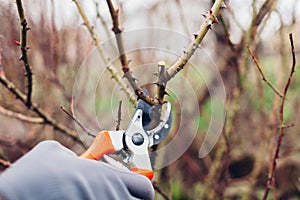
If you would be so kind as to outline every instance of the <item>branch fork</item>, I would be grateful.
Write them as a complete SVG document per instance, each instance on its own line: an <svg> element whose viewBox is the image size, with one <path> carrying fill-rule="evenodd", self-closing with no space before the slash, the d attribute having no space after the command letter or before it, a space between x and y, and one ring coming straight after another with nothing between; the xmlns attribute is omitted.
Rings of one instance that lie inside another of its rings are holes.
<svg viewBox="0 0 300 200"><path fill-rule="evenodd" d="M293 37L292 34L289 34L289 38L291 47L292 61L292 65L288 79L284 87L283 95L281 99L281 101L279 113L279 121L278 136L276 148L274 154L272 161L272 165L270 170L268 179L263 198L263 200L266 200L268 196L270 189L272 189L275 184L275 172L277 164L277 160L279 157L280 150L281 148L284 135L284 131L283 131L285 126L284 123L284 105L286 98L287 93L290 86L293 75L295 71L296 63L296 57L295 53Z"/></svg>

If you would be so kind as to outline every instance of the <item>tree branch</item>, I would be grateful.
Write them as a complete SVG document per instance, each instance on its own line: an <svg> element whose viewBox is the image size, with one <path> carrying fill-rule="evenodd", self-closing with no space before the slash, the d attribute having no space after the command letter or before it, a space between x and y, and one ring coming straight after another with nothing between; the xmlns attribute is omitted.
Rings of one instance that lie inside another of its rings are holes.
<svg viewBox="0 0 300 200"><path fill-rule="evenodd" d="M152 182L152 184L154 188L163 198L163 199L167 200L171 200L170 199L166 193L165 195L165 192L158 186L156 182Z"/></svg>
<svg viewBox="0 0 300 200"><path fill-rule="evenodd" d="M257 33L258 26L260 25L262 21L265 17L276 4L277 0L266 0L262 6L254 19L253 19L251 27L250 40L252 41L256 35Z"/></svg>
<svg viewBox="0 0 300 200"><path fill-rule="evenodd" d="M114 33L116 37L117 45L120 56L120 60L122 65L122 70L125 75L129 70L129 68L128 66L129 62L126 55L122 37L122 31L120 27L119 20L119 10L117 10L115 9L111 0L108 0L106 1L109 9L113 24L113 26L112 30Z"/></svg>
<svg viewBox="0 0 300 200"><path fill-rule="evenodd" d="M51 126L55 129L65 134L70 137L75 141L79 143L82 143L80 139L78 137L76 132L68 128L64 125L59 123L46 112L43 110L36 104L32 102L31 105L30 109L36 113L40 118L42 118L45 124L49 124ZM21 92L20 90L15 87L15 85L4 77L0 76L0 83L4 85L11 93L15 95L17 99L18 99L25 105L27 105L27 100L26 95Z"/></svg>
<svg viewBox="0 0 300 200"><path fill-rule="evenodd" d="M1 114L8 117L15 118L24 122L37 124L41 124L45 122L44 121L43 118L27 116L20 113L14 112L10 110L5 109L4 107L0 106L0 114Z"/></svg>
<svg viewBox="0 0 300 200"><path fill-rule="evenodd" d="M283 98L281 98L281 101L279 113L279 123L278 136L276 149L273 157L271 170L268 177L267 184L263 198L263 200L266 200L268 196L270 189L272 189L272 186L274 186L275 178L275 171L277 163L277 159L279 158L279 155L283 137L284 135L283 131L284 129L284 105L286 97L292 78L293 75L295 71L296 63L296 58L295 54L293 38L292 34L289 34L290 43L291 47L292 61L292 65L290 73L287 81L285 85L283 94Z"/></svg>
<svg viewBox="0 0 300 200"><path fill-rule="evenodd" d="M68 111L62 106L60 106L61 110L69 116L75 123L79 125L82 130L90 136L95 137L95 134L94 134L86 128L85 127L75 116Z"/></svg>
<svg viewBox="0 0 300 200"><path fill-rule="evenodd" d="M194 53L203 39L206 34L211 27L213 23L218 22L217 18L217 14L219 13L221 6L224 6L223 0L217 0L209 11L209 13L206 18L195 38L189 45L186 51L182 57L181 57L167 70L165 82L169 81L172 78L183 68ZM113 27L112 29L116 36L117 43L120 55L120 59L122 66L122 71L124 72L124 76L129 82L139 99L142 99L151 105L160 104L159 100L146 95L141 88L137 85L136 81L133 77L128 66L128 61L124 49L121 32L122 32L119 26L118 14L118 10L115 10L111 1L112 0L107 0L107 2L110 12L113 23Z"/></svg>
<svg viewBox="0 0 300 200"><path fill-rule="evenodd" d="M27 47L27 31L31 29L27 27L27 20L26 20L21 0L16 0L17 7L19 15L20 25L21 28L20 33L20 47L22 55L21 56L20 60L22 60L23 61L26 73L25 75L27 78L28 85L27 86L27 97L26 103L25 105L29 108L30 108L32 103L31 104L32 89L33 85L32 81L32 73L27 54L27 49L28 51L29 47Z"/></svg>
<svg viewBox="0 0 300 200"><path fill-rule="evenodd" d="M111 33L106 22L100 13L99 8L99 4L97 0L94 0L96 11L96 15L97 17L100 21L103 28L107 37L109 38L111 37ZM109 44L114 51L114 53L117 53L117 50L115 44L111 41L113 40L109 40Z"/></svg>
<svg viewBox="0 0 300 200"><path fill-rule="evenodd" d="M248 45L247 48L257 68L261 76L263 81L276 93L279 97L283 98L283 96L278 90L275 86L273 86L271 82L267 79L259 63L252 50Z"/></svg>
<svg viewBox="0 0 300 200"><path fill-rule="evenodd" d="M152 105L159 104L158 100L149 96L144 93L142 88L138 85L135 78L133 77L129 67L129 62L126 55L122 37L122 30L120 27L118 15L119 10L115 9L111 0L107 0L107 5L108 5L113 24L112 32L113 31L114 32L116 39L118 49L120 57L120 61L122 66L122 70L124 74L124 76L128 81L138 98L143 100L149 104Z"/></svg>
<svg viewBox="0 0 300 200"><path fill-rule="evenodd" d="M118 72L114 66L108 62L107 58L102 48L100 41L100 39L94 29L91 25L79 1L77 0L73 0L84 22L84 23L88 30L95 44L100 55L106 66L106 68L109 72L114 80L118 83L122 90L126 93L129 98L130 102L135 105L137 105L137 100L133 92L130 90L122 79Z"/></svg>

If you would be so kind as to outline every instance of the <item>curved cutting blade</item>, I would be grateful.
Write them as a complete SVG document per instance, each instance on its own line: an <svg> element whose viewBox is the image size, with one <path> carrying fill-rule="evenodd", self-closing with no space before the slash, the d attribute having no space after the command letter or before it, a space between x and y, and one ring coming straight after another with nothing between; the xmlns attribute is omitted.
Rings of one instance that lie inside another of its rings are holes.
<svg viewBox="0 0 300 200"><path fill-rule="evenodd" d="M146 131L148 135L149 139L149 147L158 144L164 140L168 134L171 128L172 118L171 108L171 104L172 103L168 102L164 104L166 107L161 119L160 120L159 124L154 128Z"/></svg>

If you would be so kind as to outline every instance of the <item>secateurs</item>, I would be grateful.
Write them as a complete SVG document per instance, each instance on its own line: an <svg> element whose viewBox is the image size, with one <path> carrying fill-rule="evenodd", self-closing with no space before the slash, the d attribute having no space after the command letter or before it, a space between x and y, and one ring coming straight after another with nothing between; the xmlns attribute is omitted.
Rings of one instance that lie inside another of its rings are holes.
<svg viewBox="0 0 300 200"><path fill-rule="evenodd" d="M168 134L171 127L171 104L168 102L164 104L165 108L158 120L158 125L151 129L145 131L145 127L143 125L143 109L137 109L134 114L128 126L127 130L111 131L102 131L97 134L93 142L89 148L80 157L96 160L101 159L104 155L109 154L120 154L123 156L122 163L127 166L128 166L131 171L141 174L151 179L153 178L154 174L151 164L149 155L148 148L154 145L158 144L163 141ZM151 118L151 121L156 119Z"/></svg>

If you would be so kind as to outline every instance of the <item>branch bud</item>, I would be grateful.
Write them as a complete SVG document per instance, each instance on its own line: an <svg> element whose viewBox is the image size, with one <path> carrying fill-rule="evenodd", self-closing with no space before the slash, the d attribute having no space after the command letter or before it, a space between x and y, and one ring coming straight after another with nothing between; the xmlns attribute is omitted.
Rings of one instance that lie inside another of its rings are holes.
<svg viewBox="0 0 300 200"><path fill-rule="evenodd" d="M14 39L14 43L19 46L22 44L18 41L16 40L15 40Z"/></svg>

